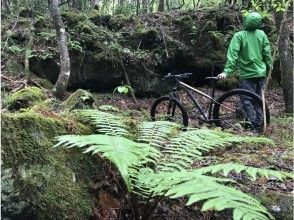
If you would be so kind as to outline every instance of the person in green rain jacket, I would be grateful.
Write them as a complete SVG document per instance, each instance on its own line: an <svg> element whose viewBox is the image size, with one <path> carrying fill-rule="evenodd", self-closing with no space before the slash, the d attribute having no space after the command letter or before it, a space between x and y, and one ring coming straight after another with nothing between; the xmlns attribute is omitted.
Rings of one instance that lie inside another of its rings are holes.
<svg viewBox="0 0 294 220"><path fill-rule="evenodd" d="M260 96L265 82L266 77L271 65L272 61L270 45L269 41L265 33L260 29L262 17L258 12L251 12L245 17L244 24L244 30L235 33L230 43L227 54L227 61L223 73L218 75L218 79L223 79L233 74L236 68L238 69L240 81L240 88L248 90L255 93ZM241 99L243 109L248 116L248 121L252 124L254 128L261 128L263 120L262 117L262 110L252 103L246 98Z"/></svg>

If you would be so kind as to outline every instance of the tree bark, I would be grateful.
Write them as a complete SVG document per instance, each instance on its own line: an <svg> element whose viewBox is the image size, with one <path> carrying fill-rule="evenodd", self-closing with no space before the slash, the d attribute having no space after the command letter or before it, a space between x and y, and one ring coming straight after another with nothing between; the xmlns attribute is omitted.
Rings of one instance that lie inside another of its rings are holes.
<svg viewBox="0 0 294 220"><path fill-rule="evenodd" d="M53 90L54 95L58 98L61 98L64 94L66 90L67 87L70 74L70 61L67 43L66 42L66 33L64 25L61 19L61 18L58 6L58 0L49 0L50 4L49 6L50 8L50 12L56 32L57 37L59 46L60 58L60 72L56 83Z"/></svg>
<svg viewBox="0 0 294 220"><path fill-rule="evenodd" d="M166 10L169 11L170 9L169 0L166 0Z"/></svg>
<svg viewBox="0 0 294 220"><path fill-rule="evenodd" d="M277 30L280 30L280 26L282 25L279 42L278 43L278 48L280 60L281 80L284 98L285 106L285 112L289 113L293 113L293 57L290 44L289 34L289 30L287 24L287 16L285 22L282 23L283 19L283 12L279 11L280 12L274 12L274 16Z"/></svg>
<svg viewBox="0 0 294 220"><path fill-rule="evenodd" d="M164 11L164 0L159 0L158 11Z"/></svg>
<svg viewBox="0 0 294 220"><path fill-rule="evenodd" d="M142 0L142 12L143 14L147 14L148 10L147 5L147 0Z"/></svg>
<svg viewBox="0 0 294 220"><path fill-rule="evenodd" d="M154 6L155 0L151 0L151 2L149 4L149 12L152 13L153 13Z"/></svg>
<svg viewBox="0 0 294 220"><path fill-rule="evenodd" d="M140 7L140 0L136 0L136 15L140 14L139 13Z"/></svg>
<svg viewBox="0 0 294 220"><path fill-rule="evenodd" d="M1 12L4 13L9 14L10 12L10 6L9 8L10 4L9 0L1 0Z"/></svg>

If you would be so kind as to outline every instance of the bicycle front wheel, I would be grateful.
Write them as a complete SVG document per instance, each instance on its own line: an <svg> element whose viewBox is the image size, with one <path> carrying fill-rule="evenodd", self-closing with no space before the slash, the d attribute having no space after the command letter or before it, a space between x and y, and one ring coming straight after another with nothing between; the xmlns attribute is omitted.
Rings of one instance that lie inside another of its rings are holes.
<svg viewBox="0 0 294 220"><path fill-rule="evenodd" d="M216 125L226 129L231 129L240 132L247 131L251 131L259 133L263 132L264 118L262 101L261 97L249 91L241 89L235 89L225 93L216 100L213 111L213 118ZM266 105L266 123L269 124L270 120L270 116L269 111Z"/></svg>
<svg viewBox="0 0 294 220"><path fill-rule="evenodd" d="M171 99L168 97L164 96L157 99L152 105L150 115L151 113L151 119L154 121L162 120L167 121L171 121L180 124L184 125L186 128L188 125L188 115L186 110L182 105L177 99Z"/></svg>

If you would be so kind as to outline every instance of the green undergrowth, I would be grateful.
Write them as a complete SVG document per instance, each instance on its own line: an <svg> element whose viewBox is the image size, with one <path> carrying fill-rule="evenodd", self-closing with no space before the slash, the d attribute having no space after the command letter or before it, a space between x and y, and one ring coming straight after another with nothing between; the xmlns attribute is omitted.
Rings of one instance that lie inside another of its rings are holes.
<svg viewBox="0 0 294 220"><path fill-rule="evenodd" d="M260 150L264 145L270 148L276 146L270 139L261 137L237 135L215 129L188 129L182 130L180 125L166 121L126 123L125 119L129 117L118 113L113 114L96 110L82 110L74 112L96 127L96 132L91 135L82 136L72 135L65 135L58 137L59 143L53 147L60 147L71 148L76 147L82 149L84 153L98 154L102 157L112 162L120 173L129 192L133 192L144 198L161 197L165 196L172 199L183 197L187 197L187 205L191 205L200 201L205 201L202 207L202 211L210 210L219 211L226 209L233 209L233 219L275 219L256 198L241 192L239 187L244 186L247 190L249 181L253 184L259 181L266 186L265 180L275 180L275 184L292 179L293 175L287 172L264 168L264 166L253 166L242 161L235 163L230 160L226 162L215 161L211 163L205 159L206 155L218 149L230 150L226 147L236 148L235 144L245 149L252 145L253 150Z"/></svg>
<svg viewBox="0 0 294 220"><path fill-rule="evenodd" d="M22 89L10 95L4 103L4 106L8 106L6 107L10 110L18 110L22 108L27 108L33 105L45 100L47 97L46 93L41 89L37 87L28 87L23 89Z"/></svg>

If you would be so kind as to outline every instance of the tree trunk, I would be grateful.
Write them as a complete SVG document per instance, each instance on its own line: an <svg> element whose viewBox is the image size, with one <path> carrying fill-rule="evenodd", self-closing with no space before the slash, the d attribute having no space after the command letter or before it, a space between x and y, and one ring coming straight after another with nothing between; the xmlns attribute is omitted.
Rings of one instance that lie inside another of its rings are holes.
<svg viewBox="0 0 294 220"><path fill-rule="evenodd" d="M4 13L9 14L10 12L10 6L9 8L10 3L9 0L1 0L1 12Z"/></svg>
<svg viewBox="0 0 294 220"><path fill-rule="evenodd" d="M151 2L149 4L149 12L152 13L153 13L154 6L155 0L151 0Z"/></svg>
<svg viewBox="0 0 294 220"><path fill-rule="evenodd" d="M140 0L137 0L136 3L136 15L140 14L139 13L140 7Z"/></svg>
<svg viewBox="0 0 294 220"><path fill-rule="evenodd" d="M166 10L169 11L170 9L169 0L166 0Z"/></svg>
<svg viewBox="0 0 294 220"><path fill-rule="evenodd" d="M164 11L164 0L159 0L158 11Z"/></svg>
<svg viewBox="0 0 294 220"><path fill-rule="evenodd" d="M143 14L147 14L148 11L147 6L147 0L142 0L142 12Z"/></svg>
<svg viewBox="0 0 294 220"><path fill-rule="evenodd" d="M283 25L281 29L280 38L280 39L278 43L278 48L280 60L281 79L282 85L285 104L285 111L288 113L293 113L293 57L290 44L289 34L289 30L287 24L287 15L282 25L283 17L284 12L278 11L280 12L274 12L274 16L277 30L280 30L280 26Z"/></svg>
<svg viewBox="0 0 294 220"><path fill-rule="evenodd" d="M70 61L68 49L66 41L66 33L64 25L61 19L61 18L58 6L58 0L49 0L50 4L50 12L56 32L59 46L60 58L60 72L56 83L53 90L54 94L57 98L61 98L64 94L66 90L70 74Z"/></svg>

